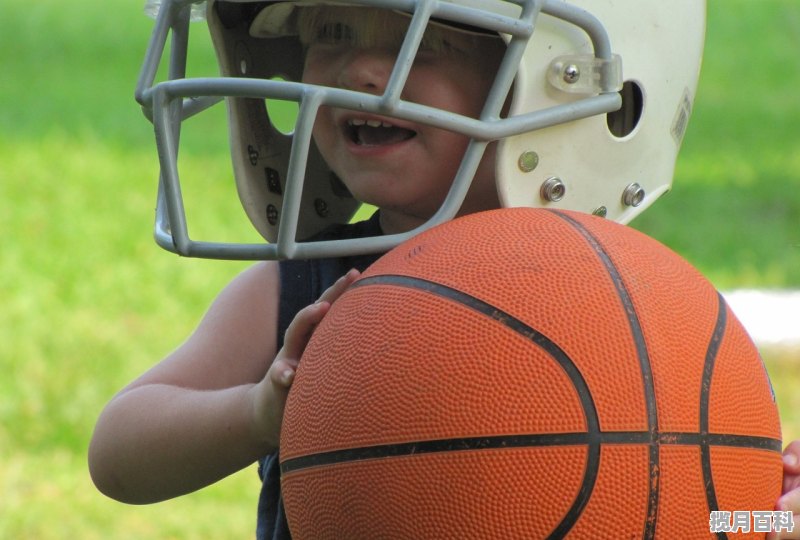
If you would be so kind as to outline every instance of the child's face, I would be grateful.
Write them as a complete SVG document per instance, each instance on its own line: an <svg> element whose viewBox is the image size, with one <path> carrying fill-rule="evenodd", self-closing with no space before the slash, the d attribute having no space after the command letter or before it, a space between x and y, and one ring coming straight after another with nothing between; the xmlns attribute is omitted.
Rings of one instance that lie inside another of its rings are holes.
<svg viewBox="0 0 800 540"><path fill-rule="evenodd" d="M401 230L413 227L428 219L439 207L459 166L468 142L464 136L418 124L349 110L322 107L314 127L314 138L326 162L359 200L382 207L383 223L396 223ZM301 24L301 37L307 49L303 81L309 83L379 94L384 91L409 20L407 16L387 11L346 8L323 8L324 12ZM401 99L477 118L505 49L503 42L496 36L476 36L444 26L429 27L415 60ZM492 144L485 155L462 211L469 212L496 207L498 203L494 181L494 153Z"/></svg>

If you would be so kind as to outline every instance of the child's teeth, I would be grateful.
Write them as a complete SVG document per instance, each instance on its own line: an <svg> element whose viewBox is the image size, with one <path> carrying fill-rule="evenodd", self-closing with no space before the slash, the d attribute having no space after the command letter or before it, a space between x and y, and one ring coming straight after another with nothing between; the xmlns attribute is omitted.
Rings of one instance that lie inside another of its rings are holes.
<svg viewBox="0 0 800 540"><path fill-rule="evenodd" d="M348 122L349 125L357 127L366 125L370 127L375 128L381 127L388 128L394 127L393 124L379 120L375 119L363 120L365 119L350 119Z"/></svg>

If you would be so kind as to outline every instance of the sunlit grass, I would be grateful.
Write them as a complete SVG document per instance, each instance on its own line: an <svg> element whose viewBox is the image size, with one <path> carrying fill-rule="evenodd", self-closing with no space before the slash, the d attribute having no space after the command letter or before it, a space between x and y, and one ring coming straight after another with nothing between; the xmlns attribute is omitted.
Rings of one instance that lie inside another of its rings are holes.
<svg viewBox="0 0 800 540"><path fill-rule="evenodd" d="M0 181L0 228L13 233L0 252L0 264L5 278L0 283L0 371L0 447L0 538L252 538L259 483L253 468L203 492L151 507L128 507L105 498L91 485L85 458L89 435L102 406L115 392L180 342L187 335L214 294L244 265L240 263L184 260L155 248L151 237L156 169L151 156L107 147L98 140L77 141L53 132L35 143L18 144L0 137L0 159L5 171L17 171L15 178L3 172ZM56 171L41 155L57 147L61 156Z"/></svg>
<svg viewBox="0 0 800 540"><path fill-rule="evenodd" d="M126 506L99 495L85 472L84 457L71 450L60 449L55 451L15 453L6 457L1 451L0 482L3 504L0 508L0 538L34 538L38 540L104 540L108 538L138 540L146 538L161 539L238 539L254 537L255 505L258 482L255 469L247 469L203 491L155 505L145 506Z"/></svg>
<svg viewBox="0 0 800 540"><path fill-rule="evenodd" d="M767 369L770 375L781 415L781 420L783 431L783 438L784 442L800 439L800 391L800 350L782 349L775 349L762 351Z"/></svg>

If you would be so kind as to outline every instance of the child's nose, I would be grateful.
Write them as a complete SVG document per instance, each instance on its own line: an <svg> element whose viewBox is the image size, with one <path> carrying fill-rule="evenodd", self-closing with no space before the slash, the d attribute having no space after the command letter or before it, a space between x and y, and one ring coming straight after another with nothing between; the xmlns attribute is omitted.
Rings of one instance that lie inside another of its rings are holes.
<svg viewBox="0 0 800 540"><path fill-rule="evenodd" d="M366 92L373 94L381 94L385 89L395 61L395 55L388 51L377 49L354 48L348 55L338 76L338 84L341 88Z"/></svg>

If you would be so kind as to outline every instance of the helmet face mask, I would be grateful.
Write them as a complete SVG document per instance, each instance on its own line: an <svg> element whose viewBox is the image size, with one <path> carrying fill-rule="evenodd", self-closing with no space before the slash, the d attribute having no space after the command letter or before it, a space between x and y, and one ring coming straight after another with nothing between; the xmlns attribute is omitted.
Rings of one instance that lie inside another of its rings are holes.
<svg viewBox="0 0 800 540"><path fill-rule="evenodd" d="M594 212L626 223L670 188L677 153L690 111L699 72L706 10L703 0L682 0L670 3L600 0L530 0L517 3L493 0L422 1L412 4L391 0L365 0L344 2L347 7L383 8L407 14L410 21L384 92L377 94L303 83L304 48L297 34L298 14L315 2L210 1L206 16L222 74L217 78L183 79L190 2L163 0L137 89L137 97L156 128L161 174L155 238L161 246L186 256L239 259L311 258L382 251L458 213L488 144L496 141L494 172L501 206L538 206ZM324 162L311 136L320 107L332 107L444 129L470 139L449 192L438 211L423 226L405 233L349 241L306 241L331 224L348 222L360 205ZM252 224L268 242L261 244L212 243L189 239L176 161L181 121L224 98L227 103L232 162L240 200ZM501 37L508 46L479 115L471 117L404 100L409 71L429 25L453 28L466 34ZM297 102L299 111L293 130L276 127L266 100ZM173 37L168 81L153 83L167 36Z"/></svg>

